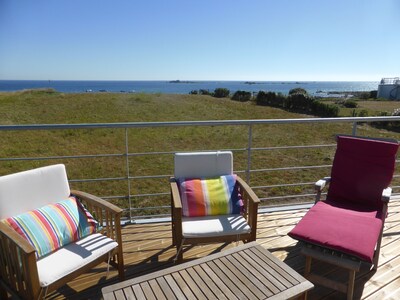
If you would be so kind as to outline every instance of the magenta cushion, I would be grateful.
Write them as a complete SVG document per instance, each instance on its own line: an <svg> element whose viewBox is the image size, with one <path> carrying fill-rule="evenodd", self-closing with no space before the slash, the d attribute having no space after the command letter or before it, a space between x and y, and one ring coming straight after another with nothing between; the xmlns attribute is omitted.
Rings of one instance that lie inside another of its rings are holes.
<svg viewBox="0 0 400 300"><path fill-rule="evenodd" d="M398 147L398 143L394 141L371 140L371 139L347 136L338 136L336 153L334 158L331 176L331 181L328 192L327 199L336 202L359 204L363 205L366 210L374 210L382 208L381 194L384 189L389 186L394 172L396 155Z"/></svg>
<svg viewBox="0 0 400 300"><path fill-rule="evenodd" d="M372 263L376 244L383 224L379 211L362 212L336 207L331 204L320 201L310 209L307 213L291 232L288 234L293 238L332 249L351 255L355 256L365 261Z"/></svg>

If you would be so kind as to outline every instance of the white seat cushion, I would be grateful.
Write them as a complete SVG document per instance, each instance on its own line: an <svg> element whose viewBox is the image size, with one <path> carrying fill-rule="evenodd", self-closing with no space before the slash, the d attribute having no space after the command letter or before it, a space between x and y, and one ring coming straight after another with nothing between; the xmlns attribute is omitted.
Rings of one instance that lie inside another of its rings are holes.
<svg viewBox="0 0 400 300"><path fill-rule="evenodd" d="M237 235L249 233L251 230L245 218L240 215L219 215L215 216L193 217L182 217L182 225L183 237L191 238L210 237L230 235Z"/></svg>
<svg viewBox="0 0 400 300"><path fill-rule="evenodd" d="M56 281L105 254L117 247L118 245L115 241L99 233L97 233L86 237L76 242L69 244L53 253L37 261L38 272L39 276L40 285L44 287L48 286Z"/></svg>

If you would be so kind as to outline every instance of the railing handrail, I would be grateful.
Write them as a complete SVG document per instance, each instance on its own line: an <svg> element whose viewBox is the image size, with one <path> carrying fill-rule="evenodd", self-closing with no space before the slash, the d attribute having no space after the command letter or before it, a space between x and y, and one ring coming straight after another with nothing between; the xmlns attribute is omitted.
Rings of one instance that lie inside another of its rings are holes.
<svg viewBox="0 0 400 300"><path fill-rule="evenodd" d="M383 116L381 117L349 117L327 118L308 118L286 119L262 119L240 120L222 120L200 121L177 121L155 122L135 122L113 123L86 123L64 124L37 124L15 125L0 125L0 130L44 130L67 129L89 129L112 128L133 128L156 127L194 126L211 126L242 125L278 124L309 123L338 123L365 122L396 121L400 121L400 116Z"/></svg>
<svg viewBox="0 0 400 300"><path fill-rule="evenodd" d="M390 84L398 84L400 82L399 77L394 77L390 78L382 78L380 83L381 85Z"/></svg>
<svg viewBox="0 0 400 300"><path fill-rule="evenodd" d="M87 123L65 124L37 124L15 125L0 125L0 130L12 131L19 130L45 130L68 129L90 129L113 128L134 128L157 127L197 126L210 126L243 125L276 124L308 123L321 123L344 122L368 122L391 121L400 121L400 116L384 116L380 117L348 117L326 118L306 118L284 119L262 119L240 120L219 120L197 121L176 121L154 122L133 122L111 123Z"/></svg>

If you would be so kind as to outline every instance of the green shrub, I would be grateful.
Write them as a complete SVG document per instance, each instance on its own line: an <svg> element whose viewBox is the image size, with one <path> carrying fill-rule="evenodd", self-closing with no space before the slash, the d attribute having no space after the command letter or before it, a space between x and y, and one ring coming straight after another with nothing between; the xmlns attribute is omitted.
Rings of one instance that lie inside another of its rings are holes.
<svg viewBox="0 0 400 300"><path fill-rule="evenodd" d="M198 90L193 90L189 92L189 94L196 95L198 94Z"/></svg>
<svg viewBox="0 0 400 300"><path fill-rule="evenodd" d="M289 95L286 99L284 105L286 109L303 112L310 112L311 110L312 102L313 104L314 99L306 94L297 93Z"/></svg>
<svg viewBox="0 0 400 300"><path fill-rule="evenodd" d="M357 102L353 100L347 100L343 102L343 106L347 108L357 108L358 106Z"/></svg>
<svg viewBox="0 0 400 300"><path fill-rule="evenodd" d="M370 98L370 92L362 92L361 94L360 92L359 98L361 99L366 100Z"/></svg>
<svg viewBox="0 0 400 300"><path fill-rule="evenodd" d="M200 89L199 92L200 95L212 95L211 91L210 93L209 90L201 89Z"/></svg>
<svg viewBox="0 0 400 300"><path fill-rule="evenodd" d="M376 99L377 99L377 90L372 90L374 91L370 91L370 95L369 98Z"/></svg>
<svg viewBox="0 0 400 300"><path fill-rule="evenodd" d="M225 88L216 88L214 91L213 96L217 98L222 98L229 97L230 92L229 89Z"/></svg>
<svg viewBox="0 0 400 300"><path fill-rule="evenodd" d="M316 100L314 100L311 106L311 110L314 115L322 117L337 117L339 113L339 108L337 105L329 104L324 103Z"/></svg>
<svg viewBox="0 0 400 300"><path fill-rule="evenodd" d="M243 91L239 91L241 90L237 91L236 91L231 98L233 100L239 101L242 102L250 101L252 96L251 92Z"/></svg>
<svg viewBox="0 0 400 300"><path fill-rule="evenodd" d="M301 88L294 88L289 91L289 95L300 94L304 95L308 95L307 91L305 89Z"/></svg>
<svg viewBox="0 0 400 300"><path fill-rule="evenodd" d="M268 92L260 91L257 95L256 100L256 104L259 105L265 105L282 108L284 107L284 103L286 98L282 93Z"/></svg>

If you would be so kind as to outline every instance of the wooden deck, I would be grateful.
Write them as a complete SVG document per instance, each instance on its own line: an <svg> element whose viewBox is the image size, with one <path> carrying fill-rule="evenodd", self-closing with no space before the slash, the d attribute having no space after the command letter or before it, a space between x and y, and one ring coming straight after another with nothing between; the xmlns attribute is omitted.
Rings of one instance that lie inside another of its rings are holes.
<svg viewBox="0 0 400 300"><path fill-rule="evenodd" d="M400 299L400 197L392 200L389 206L389 212L383 236L379 267L376 273L372 273L365 269L357 274L355 293L355 299ZM171 246L171 226L169 222L165 223L129 225L123 227L124 255L127 279L146 274L173 265L172 260L177 250ZM303 216L306 210L298 210L259 214L257 237L257 242L302 275L305 261L299 253L299 248L296 241L286 235ZM106 265L102 264L88 273L83 275L57 291L49 295L48 299L101 299L101 288L118 282L117 277L117 272L111 268L108 278L106 278ZM234 247L235 243L227 245L216 244L210 245L198 246L188 249L184 254L184 260L197 258L226 249ZM345 299L345 295L317 286L309 294L309 299ZM319 263L317 267L319 273L324 273L337 279L343 278L343 282L347 282L347 273Z"/></svg>

